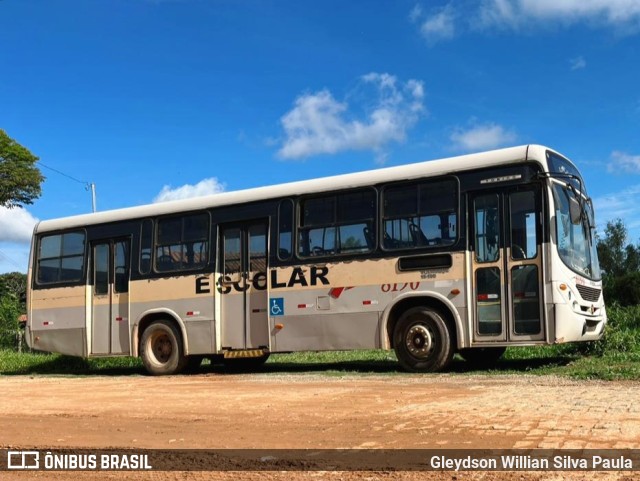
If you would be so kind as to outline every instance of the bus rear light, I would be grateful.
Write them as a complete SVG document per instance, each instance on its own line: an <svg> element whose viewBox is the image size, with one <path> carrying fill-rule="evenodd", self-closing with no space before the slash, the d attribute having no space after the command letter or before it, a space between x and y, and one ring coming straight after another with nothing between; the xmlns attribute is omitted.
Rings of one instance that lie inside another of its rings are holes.
<svg viewBox="0 0 640 481"><path fill-rule="evenodd" d="M200 315L200 312L198 311L189 311L185 314L188 316L196 316Z"/></svg>
<svg viewBox="0 0 640 481"><path fill-rule="evenodd" d="M460 294L460 289L455 288L450 291L450 294L455 296Z"/></svg>
<svg viewBox="0 0 640 481"><path fill-rule="evenodd" d="M44 321L43 324L43 326L49 326L54 324L54 322L52 321Z"/></svg>
<svg viewBox="0 0 640 481"><path fill-rule="evenodd" d="M361 302L363 303L362 304L366 306L367 305L377 305L378 303L378 301L376 300L365 300Z"/></svg>

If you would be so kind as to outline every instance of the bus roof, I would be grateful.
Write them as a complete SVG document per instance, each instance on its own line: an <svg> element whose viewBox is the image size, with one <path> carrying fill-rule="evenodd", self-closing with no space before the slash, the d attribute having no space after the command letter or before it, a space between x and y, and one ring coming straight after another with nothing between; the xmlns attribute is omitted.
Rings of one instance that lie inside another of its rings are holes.
<svg viewBox="0 0 640 481"><path fill-rule="evenodd" d="M35 226L34 233L45 232L132 219L190 211L195 211L212 207L237 204L282 197L333 191L372 185L392 181L409 180L422 177L444 175L472 169L525 161L535 159L539 161L545 159L545 152L552 149L538 145L524 145L514 147L441 159L402 165L328 177L215 194L201 197L157 203L114 210L98 212L42 221Z"/></svg>

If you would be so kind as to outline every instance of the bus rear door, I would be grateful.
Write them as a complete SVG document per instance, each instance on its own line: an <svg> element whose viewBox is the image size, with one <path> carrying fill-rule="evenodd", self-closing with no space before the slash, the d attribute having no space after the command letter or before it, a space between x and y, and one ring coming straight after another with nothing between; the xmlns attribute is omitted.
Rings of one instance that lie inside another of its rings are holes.
<svg viewBox="0 0 640 481"><path fill-rule="evenodd" d="M125 239L97 241L92 244L92 315L91 354L130 354L129 323L129 284L130 262L130 239Z"/></svg>
<svg viewBox="0 0 640 481"><path fill-rule="evenodd" d="M221 344L222 350L243 350L269 348L267 270L268 248L268 222L261 220L226 225L221 227L221 279L220 284Z"/></svg>

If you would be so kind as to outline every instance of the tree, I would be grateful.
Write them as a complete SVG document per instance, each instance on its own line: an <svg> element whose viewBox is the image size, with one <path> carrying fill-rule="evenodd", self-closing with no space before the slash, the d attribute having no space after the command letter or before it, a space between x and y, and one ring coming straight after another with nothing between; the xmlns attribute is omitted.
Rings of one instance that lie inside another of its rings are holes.
<svg viewBox="0 0 640 481"><path fill-rule="evenodd" d="M41 193L41 184L44 179L40 171L34 164L39 160L27 149L8 136L4 130L0 129L0 205L8 208L19 207L25 204L32 204L34 199L38 198Z"/></svg>
<svg viewBox="0 0 640 481"><path fill-rule="evenodd" d="M604 239L598 239L597 250L601 268L607 277L612 278L618 277L638 270L638 266L640 258L640 248L632 244L627 244L627 231L626 227L621 219L607 222Z"/></svg>
<svg viewBox="0 0 640 481"><path fill-rule="evenodd" d="M12 295L6 295L0 298L0 349L8 348L9 349L15 349L18 343L16 342L20 333L19 322L20 308L19 301Z"/></svg>
<svg viewBox="0 0 640 481"><path fill-rule="evenodd" d="M603 273L604 294L607 302L616 302L624 306L640 304L640 245L627 244L627 230L621 218L614 221L609 221L605 229L605 237L598 240L597 248L598 256Z"/></svg>
<svg viewBox="0 0 640 481"><path fill-rule="evenodd" d="M26 288L27 278L26 274L18 272L14 272L10 273L0 274L0 298L7 296L11 296L20 301L20 308L23 313L26 312L26 307L24 301L26 297Z"/></svg>
<svg viewBox="0 0 640 481"><path fill-rule="evenodd" d="M13 349L19 346L18 340L22 334L20 330L19 319L20 315L26 313L25 297L26 295L26 274L15 272L0 275L0 349L6 348Z"/></svg>

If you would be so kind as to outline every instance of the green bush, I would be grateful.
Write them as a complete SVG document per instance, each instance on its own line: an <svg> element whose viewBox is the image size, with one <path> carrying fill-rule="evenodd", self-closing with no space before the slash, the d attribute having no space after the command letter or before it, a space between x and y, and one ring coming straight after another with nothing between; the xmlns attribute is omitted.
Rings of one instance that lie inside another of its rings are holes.
<svg viewBox="0 0 640 481"><path fill-rule="evenodd" d="M574 344L579 352L599 356L611 356L631 354L635 353L640 355L640 305L624 306L614 304L607 307L608 322L603 337L598 341L586 344L580 343Z"/></svg>
<svg viewBox="0 0 640 481"><path fill-rule="evenodd" d="M604 287L604 294L606 302L610 304L616 303L622 306L635 306L640 305L640 272L633 272L618 277L610 278L605 278Z"/></svg>
<svg viewBox="0 0 640 481"><path fill-rule="evenodd" d="M18 336L21 335L18 319L20 314L20 302L13 296L9 294L0 297L0 348L16 349Z"/></svg>

